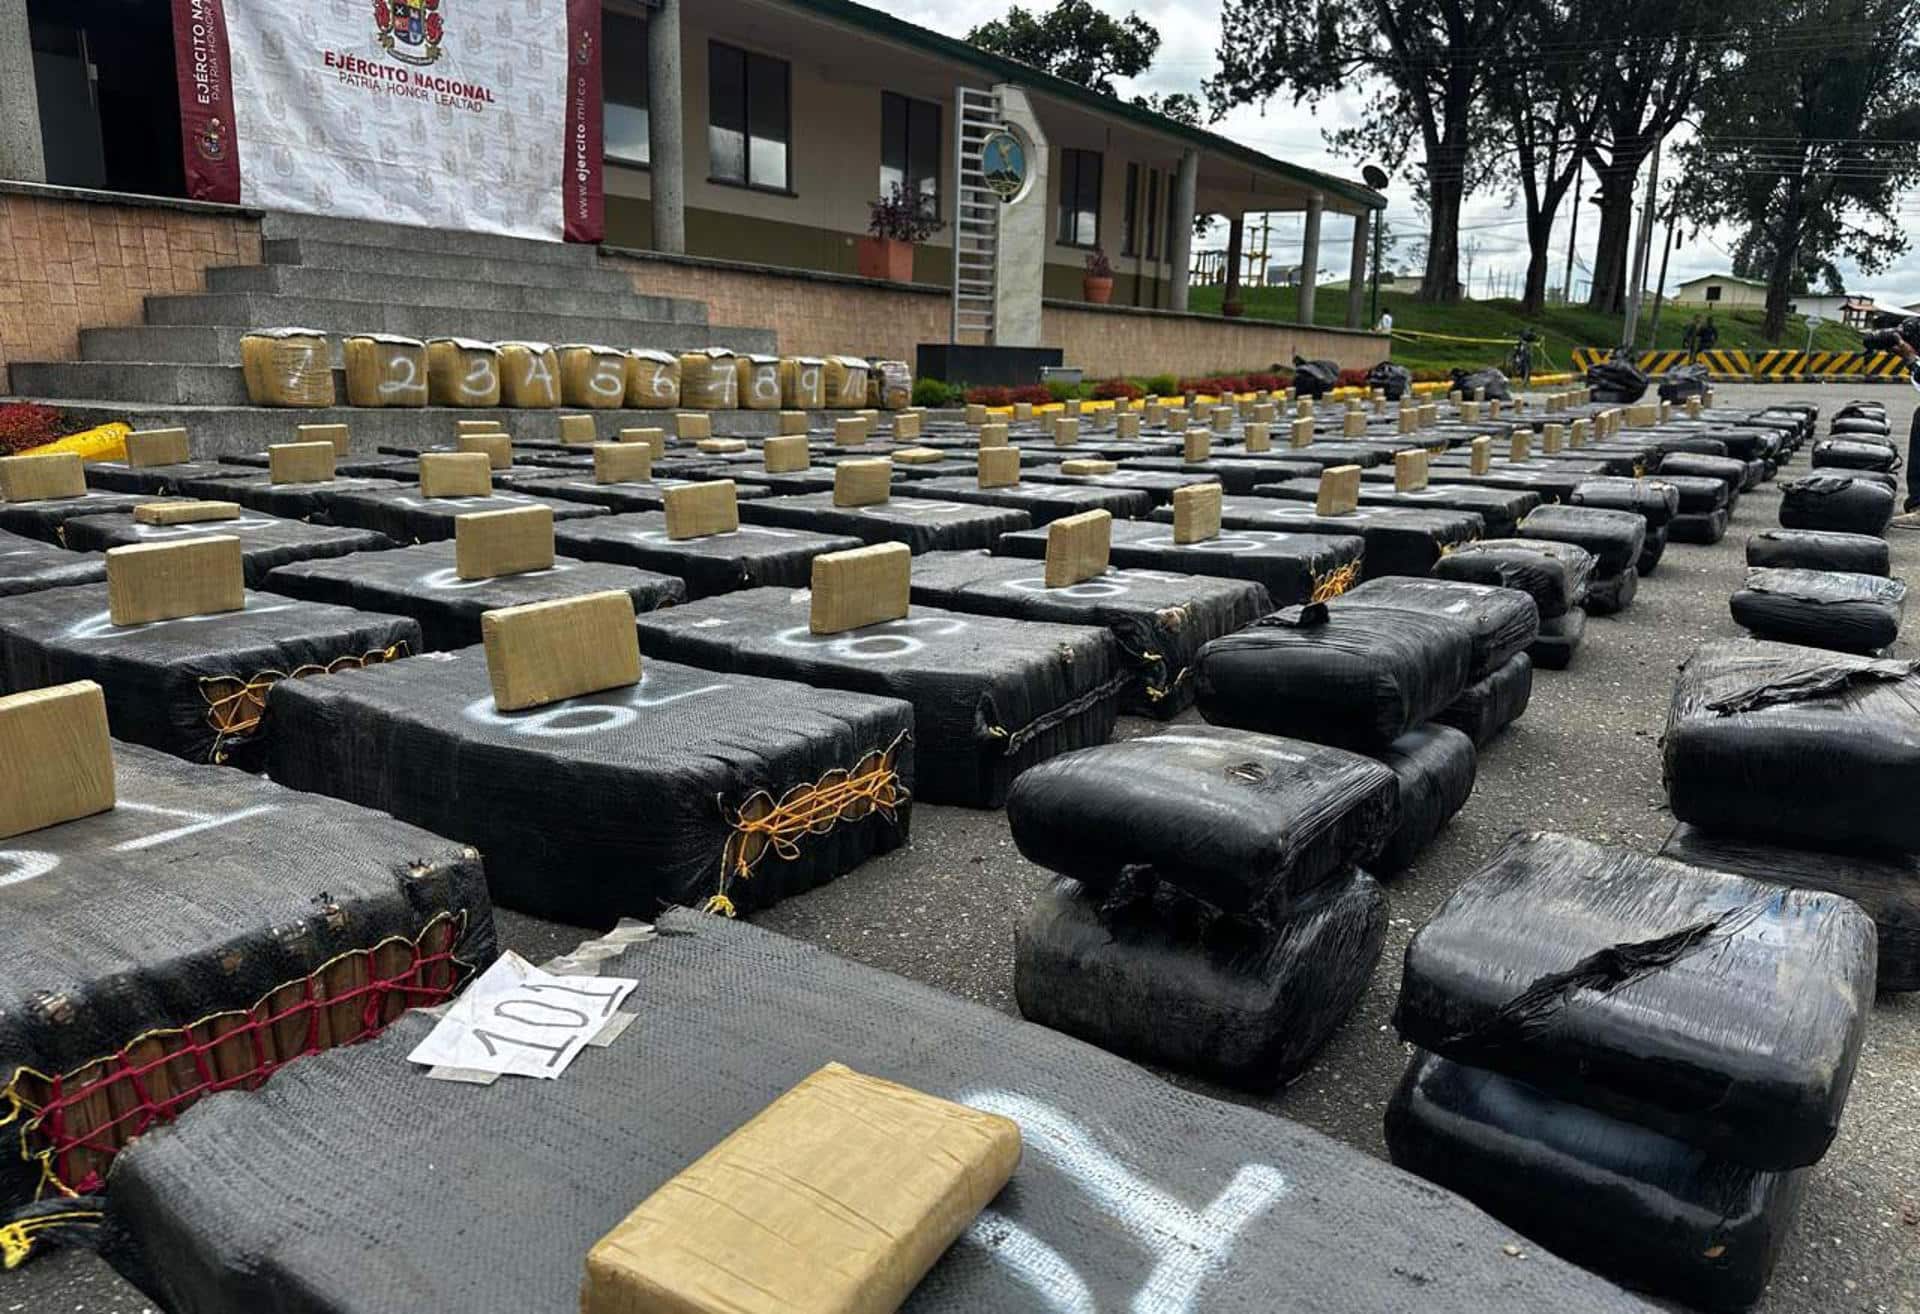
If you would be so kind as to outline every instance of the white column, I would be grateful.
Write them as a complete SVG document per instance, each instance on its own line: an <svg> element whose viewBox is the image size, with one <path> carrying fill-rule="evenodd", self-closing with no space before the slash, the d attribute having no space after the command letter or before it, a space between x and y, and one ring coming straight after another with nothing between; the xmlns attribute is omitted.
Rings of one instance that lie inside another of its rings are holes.
<svg viewBox="0 0 1920 1314"><path fill-rule="evenodd" d="M648 99L652 249L677 254L686 250L684 197L685 189L680 0L659 0L648 19Z"/></svg>
<svg viewBox="0 0 1920 1314"><path fill-rule="evenodd" d="M44 183L47 176L33 58L28 23L27 0L0 0L0 179Z"/></svg>
<svg viewBox="0 0 1920 1314"><path fill-rule="evenodd" d="M1301 277L1298 300L1298 323L1309 326L1313 325L1321 224L1324 204L1324 196L1317 192L1310 195L1305 213Z"/></svg>
<svg viewBox="0 0 1920 1314"><path fill-rule="evenodd" d="M1184 312L1188 309L1192 238L1197 198L1198 151L1188 150L1181 157L1176 176L1173 211L1168 238L1169 259L1172 277L1170 305L1172 310Z"/></svg>
<svg viewBox="0 0 1920 1314"><path fill-rule="evenodd" d="M1365 303L1365 285L1367 280L1371 211L1363 209L1355 213L1353 234L1346 325L1350 329L1362 329Z"/></svg>
<svg viewBox="0 0 1920 1314"><path fill-rule="evenodd" d="M1045 263L1048 246L1047 196L1050 153L1044 128L1023 90L1011 84L1001 84L993 88L999 98L1003 120L1027 138L1029 182L1021 198L1001 207L997 238L993 343L997 346L1037 347L1043 345L1043 306Z"/></svg>

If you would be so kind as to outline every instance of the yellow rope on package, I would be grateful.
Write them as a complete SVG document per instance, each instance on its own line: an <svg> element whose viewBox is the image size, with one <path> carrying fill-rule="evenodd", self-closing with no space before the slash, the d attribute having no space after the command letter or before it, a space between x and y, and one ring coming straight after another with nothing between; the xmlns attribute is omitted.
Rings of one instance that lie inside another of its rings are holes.
<svg viewBox="0 0 1920 1314"><path fill-rule="evenodd" d="M100 1223L105 1213L97 1210L74 1210L66 1212L44 1215L0 1227L0 1267L7 1271L15 1270L30 1257L38 1233L76 1224Z"/></svg>

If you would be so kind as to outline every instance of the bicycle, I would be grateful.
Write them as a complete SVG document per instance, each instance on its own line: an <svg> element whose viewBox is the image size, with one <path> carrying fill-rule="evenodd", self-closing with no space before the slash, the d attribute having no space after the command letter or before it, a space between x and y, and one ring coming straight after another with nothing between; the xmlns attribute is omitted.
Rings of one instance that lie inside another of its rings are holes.
<svg viewBox="0 0 1920 1314"><path fill-rule="evenodd" d="M1517 381L1523 389L1530 386L1533 364L1534 343L1538 341L1538 336L1529 328L1519 333L1507 363L1509 378Z"/></svg>

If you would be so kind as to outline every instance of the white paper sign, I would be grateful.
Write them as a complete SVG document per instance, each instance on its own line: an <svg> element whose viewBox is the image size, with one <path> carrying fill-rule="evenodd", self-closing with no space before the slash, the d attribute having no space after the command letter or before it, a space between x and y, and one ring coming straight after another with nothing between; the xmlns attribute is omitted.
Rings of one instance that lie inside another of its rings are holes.
<svg viewBox="0 0 1920 1314"><path fill-rule="evenodd" d="M438 1025L408 1056L413 1063L485 1073L554 1079L561 1075L585 1046L605 1029L638 983L635 979L594 976L560 976L539 969L515 953L507 952L446 1009Z"/></svg>

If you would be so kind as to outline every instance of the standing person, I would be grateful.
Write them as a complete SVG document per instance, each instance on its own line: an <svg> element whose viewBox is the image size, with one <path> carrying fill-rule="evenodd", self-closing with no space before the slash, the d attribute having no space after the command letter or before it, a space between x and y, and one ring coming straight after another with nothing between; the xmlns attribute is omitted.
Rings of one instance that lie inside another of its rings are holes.
<svg viewBox="0 0 1920 1314"><path fill-rule="evenodd" d="M1701 322L1699 317L1695 316L1686 327L1683 333L1682 344L1686 354L1688 364L1694 364L1699 348L1699 337Z"/></svg>
<svg viewBox="0 0 1920 1314"><path fill-rule="evenodd" d="M1718 331L1711 315L1708 315L1700 328L1697 338L1697 348L1699 352L1711 351L1716 345L1718 338Z"/></svg>
<svg viewBox="0 0 1920 1314"><path fill-rule="evenodd" d="M1377 332L1390 335L1393 328L1393 317L1390 311L1382 311L1377 327Z"/></svg>

